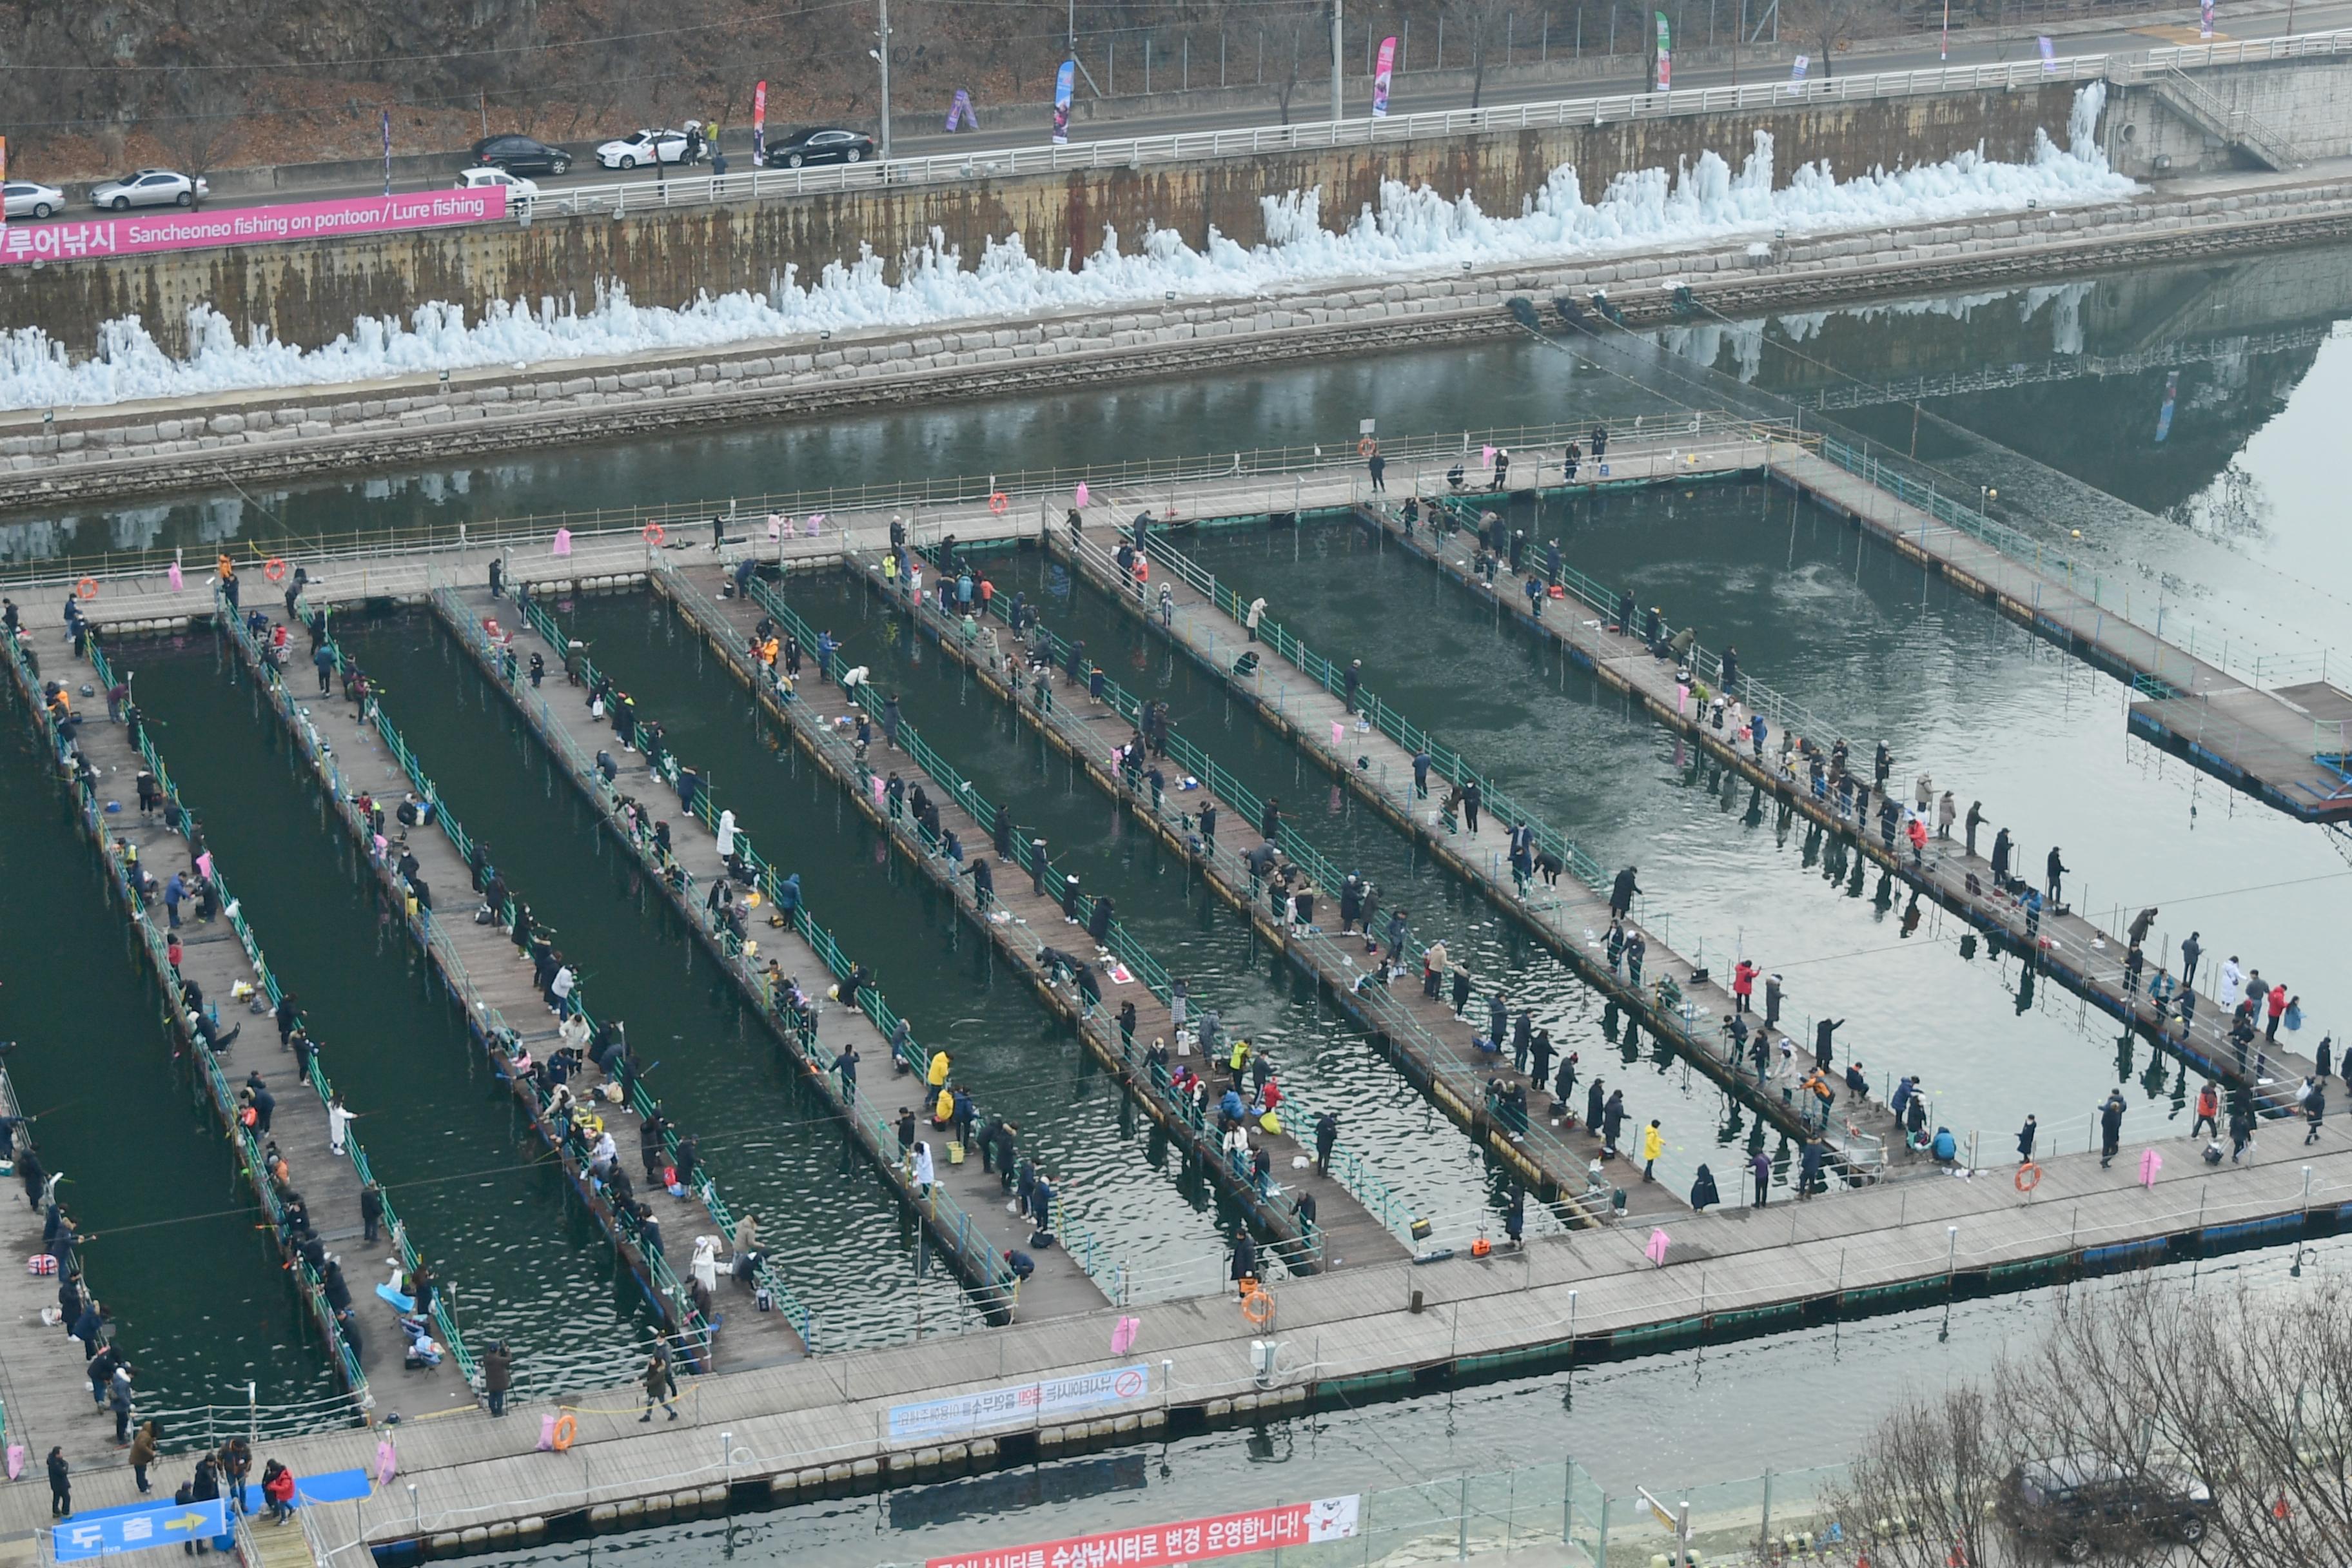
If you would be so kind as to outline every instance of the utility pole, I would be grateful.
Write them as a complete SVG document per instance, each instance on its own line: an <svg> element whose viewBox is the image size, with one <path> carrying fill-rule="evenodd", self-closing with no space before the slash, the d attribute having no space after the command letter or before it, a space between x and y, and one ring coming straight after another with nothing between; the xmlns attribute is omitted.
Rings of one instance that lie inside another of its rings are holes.
<svg viewBox="0 0 2352 1568"><path fill-rule="evenodd" d="M890 35L887 10L888 0L878 0L878 17L877 47L869 51L879 64L880 101L878 157L886 162L891 156Z"/></svg>
<svg viewBox="0 0 2352 1568"><path fill-rule="evenodd" d="M1332 0L1330 17L1331 87L1331 119L1336 122L1343 117L1342 71L1342 58L1341 47L1343 0Z"/></svg>

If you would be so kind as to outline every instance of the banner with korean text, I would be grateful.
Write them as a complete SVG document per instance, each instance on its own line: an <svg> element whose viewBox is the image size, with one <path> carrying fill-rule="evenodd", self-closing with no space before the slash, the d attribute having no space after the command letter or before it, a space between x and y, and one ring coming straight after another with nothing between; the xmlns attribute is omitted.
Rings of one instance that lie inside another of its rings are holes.
<svg viewBox="0 0 2352 1568"><path fill-rule="evenodd" d="M1146 1363L1103 1371L1007 1386L938 1401L891 1406L888 1415L888 1433L893 1441L969 1435L994 1427L1138 1405L1151 1396L1150 1370Z"/></svg>
<svg viewBox="0 0 2352 1568"><path fill-rule="evenodd" d="M925 1568L1164 1568L1236 1555L1355 1538L1359 1525L1359 1494L1162 1524L1140 1526L1024 1546L976 1551L929 1559Z"/></svg>
<svg viewBox="0 0 2352 1568"><path fill-rule="evenodd" d="M53 261L205 247L351 237L494 221L508 216L508 188L488 186L325 201L221 208L209 211L174 209L39 225L11 226L0 242L0 263Z"/></svg>

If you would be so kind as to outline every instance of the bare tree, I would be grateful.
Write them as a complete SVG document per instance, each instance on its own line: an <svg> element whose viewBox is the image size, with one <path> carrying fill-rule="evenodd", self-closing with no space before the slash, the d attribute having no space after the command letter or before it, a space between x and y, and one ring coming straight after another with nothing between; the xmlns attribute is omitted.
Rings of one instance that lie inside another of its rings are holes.
<svg viewBox="0 0 2352 1568"><path fill-rule="evenodd" d="M1824 80L1833 78L1833 62L1839 41L1850 37L1856 26L1881 10L1872 0L1781 0L1783 15L1789 17L1792 31L1813 45L1820 76Z"/></svg>
<svg viewBox="0 0 2352 1568"><path fill-rule="evenodd" d="M163 139L182 173L198 181L230 157L244 134L245 90L230 72L180 68L166 73L165 95L171 110L162 128Z"/></svg>
<svg viewBox="0 0 2352 1568"><path fill-rule="evenodd" d="M1302 76L1309 34L1320 33L1320 16L1301 7L1285 9L1279 19L1267 23L1265 36L1272 43L1277 72L1277 100L1281 124L1290 124L1291 103Z"/></svg>
<svg viewBox="0 0 2352 1568"><path fill-rule="evenodd" d="M1866 1552L1873 1568L1946 1568L1957 1557L1972 1563L1991 1563L1985 1529L2003 1480L2016 1461L1989 1394L1974 1387L1960 1387L1934 1399L1914 1395L1883 1422L1865 1450L1853 1460L1843 1482L1822 1496L1832 1516L1844 1521L1856 1552Z"/></svg>
<svg viewBox="0 0 2352 1568"><path fill-rule="evenodd" d="M1473 78L1470 108L1479 107L1490 56L1499 53L1504 43L1512 0L1441 0L1441 15L1453 23L1457 33L1467 39Z"/></svg>

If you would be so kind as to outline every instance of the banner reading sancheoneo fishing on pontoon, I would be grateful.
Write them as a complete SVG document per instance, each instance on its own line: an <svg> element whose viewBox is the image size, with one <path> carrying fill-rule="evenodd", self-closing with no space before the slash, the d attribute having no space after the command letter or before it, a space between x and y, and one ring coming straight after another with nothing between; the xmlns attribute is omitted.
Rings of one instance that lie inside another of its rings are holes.
<svg viewBox="0 0 2352 1568"><path fill-rule="evenodd" d="M1068 142L1068 125L1073 98L1076 66L1075 58L1064 60L1057 75L1054 107L1052 141L1058 145Z"/></svg>
<svg viewBox="0 0 2352 1568"><path fill-rule="evenodd" d="M1394 36L1382 40L1379 47L1371 100L1371 116L1383 119L1388 114L1392 72L1398 40Z"/></svg>

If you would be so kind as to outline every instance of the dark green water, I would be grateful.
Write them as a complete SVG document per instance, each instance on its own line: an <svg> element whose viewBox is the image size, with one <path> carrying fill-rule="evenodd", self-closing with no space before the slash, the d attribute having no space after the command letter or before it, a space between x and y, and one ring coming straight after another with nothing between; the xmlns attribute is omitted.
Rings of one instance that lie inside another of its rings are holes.
<svg viewBox="0 0 2352 1568"><path fill-rule="evenodd" d="M96 1235L81 1250L88 1278L135 1365L142 1407L171 1411L205 1404L244 1405L249 1380L263 1403L286 1404L328 1395L340 1386L305 1313L289 1289L249 1188L210 1110L195 1102L192 1079L160 1017L161 1000L106 886L106 878L50 777L49 756L11 681L0 685L0 1037L16 1041L5 1065L24 1109L39 1119L35 1133L46 1166L66 1175L59 1191L81 1230ZM22 1191L11 1179L4 1202L19 1204Z"/></svg>
<svg viewBox="0 0 2352 1568"><path fill-rule="evenodd" d="M1286 1092L1303 1105L1339 1110L1347 1134L1416 1213L1460 1218L1498 1208L1507 1196L1485 1159L1276 955L1254 942L1250 927L1184 873L1183 865L1025 729L1013 728L948 664L856 597L835 601L838 580L817 578L791 585L796 606L831 619L885 689L899 690L909 720L992 801L1009 801L1024 832L1043 832L1056 863L1115 901L1121 920L1162 963L1194 984L1194 1006L1220 1006L1226 1026L1270 1052ZM870 865L845 859L765 789L726 790L726 778L754 776L763 759L751 729L732 716L748 706L740 688L671 610L644 595L583 598L568 625L644 708L676 719L670 737L684 757L710 761L740 823L764 848L782 841L813 900L888 951L890 910L862 895L874 878ZM1024 1061L1018 1040L983 1039L954 1059L989 1103L1013 1107L1024 1129L1042 1126L1089 1224L1107 1233L1144 1279L1168 1280L1171 1270L1215 1250L1194 1184L1068 1115ZM936 1006L919 987L910 1007Z"/></svg>
<svg viewBox="0 0 2352 1568"><path fill-rule="evenodd" d="M278 721L230 655L207 637L176 656L147 657L128 649L142 704L158 722L158 743L284 986L299 994L333 1082L361 1115L355 1129L419 1249L443 1276L462 1330L476 1349L503 1338L540 1386L575 1386L602 1369L624 1370L645 1334L646 1315L635 1286L620 1276L604 1237L510 1109L510 1099L471 1047L463 1017L383 904L315 782L293 762ZM259 1023L239 1043L236 1066L292 1075L291 1060ZM328 1157L325 1149L287 1151L296 1171ZM380 1260L345 1249L346 1263L362 1277Z"/></svg>
<svg viewBox="0 0 2352 1568"><path fill-rule="evenodd" d="M786 1056L667 902L611 841L574 787L553 772L544 747L428 618L404 617L345 629L346 646L384 689L384 706L457 818L484 841L512 888L557 929L559 943L582 974L587 1005L599 1016L623 1019L649 1083L679 1129L696 1133L734 1212L759 1214L790 1288L814 1311L820 1349L968 1326L971 1316L950 1273L935 1264L918 1279L914 1228L820 1100L801 1091ZM1109 1096L1087 1081L1071 1047L1009 996L992 1000L941 979L983 961L976 950L949 951L911 895L899 895L871 918L881 941L849 932L851 952L874 954L885 991L903 1007L929 990L940 997L917 1031L933 1038L961 1019L975 1036L1017 1041L1057 1094L1100 1103L1109 1137ZM834 794L769 763L765 785L807 804L834 835Z"/></svg>

